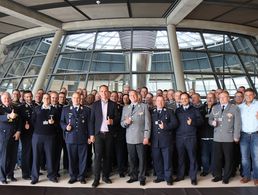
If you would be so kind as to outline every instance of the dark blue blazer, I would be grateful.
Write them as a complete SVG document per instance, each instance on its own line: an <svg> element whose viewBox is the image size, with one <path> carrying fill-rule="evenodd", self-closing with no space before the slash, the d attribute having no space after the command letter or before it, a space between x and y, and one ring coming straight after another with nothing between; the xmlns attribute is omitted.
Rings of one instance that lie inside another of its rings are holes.
<svg viewBox="0 0 258 195"><path fill-rule="evenodd" d="M182 106L176 109L176 116L178 120L179 124L178 128L176 130L176 137L196 137L197 135L197 129L203 122L203 118L199 110L191 105L190 105L188 109L186 110L184 110ZM192 124L190 125L186 124L189 116L192 120Z"/></svg>
<svg viewBox="0 0 258 195"><path fill-rule="evenodd" d="M92 106L91 117L91 128L94 132L94 135L98 135L100 132L100 130L103 118L101 100L94 102ZM110 100L108 100L107 112L107 116L111 119L113 119L113 123L112 125L108 125L108 128L111 133L114 133L116 127L119 122L120 124L117 108L117 104L114 102Z"/></svg>
<svg viewBox="0 0 258 195"><path fill-rule="evenodd" d="M165 108L163 108L160 114L158 113L157 109L154 109L152 113L152 122L151 139L151 143L152 147L158 147L160 148L169 147L172 145L173 131L174 130L177 128L178 124L178 122L173 110ZM162 121L164 125L164 129L160 129L158 123L158 121Z"/></svg>
<svg viewBox="0 0 258 195"><path fill-rule="evenodd" d="M85 106L79 106L79 110L77 112L76 109L72 106L65 106L64 108L63 106L61 117L60 124L64 132L64 138L66 143L69 144L86 144L89 136L93 135L93 131L90 130L90 112L91 112L89 108ZM66 128L69 123L70 122L72 129L71 131L67 131Z"/></svg>

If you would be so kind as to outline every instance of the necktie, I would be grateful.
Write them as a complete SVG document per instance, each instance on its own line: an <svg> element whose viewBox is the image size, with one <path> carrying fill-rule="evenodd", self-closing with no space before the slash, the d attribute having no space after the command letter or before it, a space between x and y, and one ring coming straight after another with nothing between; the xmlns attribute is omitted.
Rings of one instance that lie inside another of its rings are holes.
<svg viewBox="0 0 258 195"><path fill-rule="evenodd" d="M223 105L222 108L222 114L225 108L225 105Z"/></svg>
<svg viewBox="0 0 258 195"><path fill-rule="evenodd" d="M162 110L158 110L158 117L160 120L161 111Z"/></svg>
<svg viewBox="0 0 258 195"><path fill-rule="evenodd" d="M132 105L132 109L131 113L133 113L135 106L136 105Z"/></svg>

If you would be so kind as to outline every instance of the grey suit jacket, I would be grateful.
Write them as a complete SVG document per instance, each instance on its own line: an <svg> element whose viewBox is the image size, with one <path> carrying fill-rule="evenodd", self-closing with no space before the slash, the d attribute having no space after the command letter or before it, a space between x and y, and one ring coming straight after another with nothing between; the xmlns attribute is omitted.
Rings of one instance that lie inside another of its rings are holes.
<svg viewBox="0 0 258 195"><path fill-rule="evenodd" d="M149 110L147 105L142 103L138 103L135 107L133 111L132 110L132 104L127 106L124 106L123 109L121 120L121 126L125 128L126 128L126 142L129 144L136 144L143 143L143 139L146 138L150 139L151 123L151 119ZM131 117L132 121L133 122L129 125L124 122L126 118L127 117Z"/></svg>
<svg viewBox="0 0 258 195"><path fill-rule="evenodd" d="M239 108L236 105L229 103L228 104L223 113L222 113L220 104L213 106L212 110L209 117L209 124L212 125L212 123L215 119L217 121L217 125L214 129L214 141L219 142L234 142L234 139L239 140L240 136L241 126L241 116Z"/></svg>

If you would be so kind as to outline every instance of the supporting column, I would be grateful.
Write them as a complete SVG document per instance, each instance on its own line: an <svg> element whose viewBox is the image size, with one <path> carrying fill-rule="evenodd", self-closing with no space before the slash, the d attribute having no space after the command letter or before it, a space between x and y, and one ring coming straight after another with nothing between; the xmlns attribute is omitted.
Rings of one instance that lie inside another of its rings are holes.
<svg viewBox="0 0 258 195"><path fill-rule="evenodd" d="M5 55L5 51L7 47L5 44L0 44L0 64L2 64L4 62L5 58L7 55L6 53Z"/></svg>
<svg viewBox="0 0 258 195"><path fill-rule="evenodd" d="M54 61L55 56L57 52L59 43L60 43L63 34L63 30L58 30L56 32L51 45L46 56L42 66L35 84L33 88L33 93L34 95L37 91L39 89L44 87L44 83L47 76L49 70Z"/></svg>
<svg viewBox="0 0 258 195"><path fill-rule="evenodd" d="M175 25L173 25L169 24L167 27L168 32L168 36L171 52L173 63L174 73L176 82L177 90L187 91L186 90L185 81L184 77L183 68L181 61L181 57L176 33L176 29Z"/></svg>

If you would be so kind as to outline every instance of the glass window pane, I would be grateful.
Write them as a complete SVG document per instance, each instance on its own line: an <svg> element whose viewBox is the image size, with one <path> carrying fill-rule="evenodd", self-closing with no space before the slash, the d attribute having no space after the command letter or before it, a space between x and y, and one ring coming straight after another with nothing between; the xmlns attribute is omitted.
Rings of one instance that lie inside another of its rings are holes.
<svg viewBox="0 0 258 195"><path fill-rule="evenodd" d="M57 68L57 73L63 73L88 71L89 64L90 58L91 53L83 53L81 52L79 53L63 54L59 56L59 59L57 60L57 64L58 70Z"/></svg>
<svg viewBox="0 0 258 195"><path fill-rule="evenodd" d="M244 65L250 74L256 74L258 73L257 69L258 71L258 57L251 56L241 55L241 58L244 64Z"/></svg>
<svg viewBox="0 0 258 195"><path fill-rule="evenodd" d="M239 36L240 37L232 36L233 43L234 43L238 52L252 54L256 54L256 52L250 41L246 38Z"/></svg>
<svg viewBox="0 0 258 195"><path fill-rule="evenodd" d="M216 54L212 53L211 56L212 61L215 68L215 71L219 73L224 73L222 72L229 73L244 73L244 71L237 55L229 54Z"/></svg>
<svg viewBox="0 0 258 195"><path fill-rule="evenodd" d="M52 43L53 38L43 38L40 43L37 51L37 54L47 54L48 51Z"/></svg>
<svg viewBox="0 0 258 195"><path fill-rule="evenodd" d="M252 76L251 79L252 80L257 91L258 91L258 77L256 76Z"/></svg>
<svg viewBox="0 0 258 195"><path fill-rule="evenodd" d="M193 89L202 96L206 96L208 92L214 89L216 89L218 88L217 84L213 75L201 75L189 74L185 74L185 82L187 91L190 91L188 90Z"/></svg>
<svg viewBox="0 0 258 195"><path fill-rule="evenodd" d="M256 51L258 51L258 40L255 38L251 37L252 43L253 43L255 48L256 48ZM257 52L256 53L257 55Z"/></svg>
<svg viewBox="0 0 258 195"><path fill-rule="evenodd" d="M18 84L19 84L20 78L16 78L18 79L10 79L2 80L1 84L0 85L0 91L8 91L6 92L12 93L13 90L17 88Z"/></svg>
<svg viewBox="0 0 258 195"><path fill-rule="evenodd" d="M61 88L65 86L68 91L68 95L69 97L72 96L72 92L73 93L79 88L85 88L86 80L86 75L59 75L57 76L52 76L50 84L51 85L47 88L50 90L60 91Z"/></svg>
<svg viewBox="0 0 258 195"><path fill-rule="evenodd" d="M132 88L135 89L140 88L146 85L149 91L150 92L155 94L158 89L162 89L162 90L166 89L170 89L174 87L175 86L171 84L176 82L175 81L174 78L172 74L133 74L132 77Z"/></svg>
<svg viewBox="0 0 258 195"><path fill-rule="evenodd" d="M227 35L213 34L207 33L203 33L203 34L205 41L208 50L219 51L230 51L234 52L234 49L232 45L228 36Z"/></svg>
<svg viewBox="0 0 258 195"><path fill-rule="evenodd" d="M22 76L25 70L26 69L29 62L31 58L23 58L25 59L15 60L12 65L12 66L9 71L7 77L20 76Z"/></svg>
<svg viewBox="0 0 258 195"><path fill-rule="evenodd" d="M26 74L27 75L34 75L38 74L43 64L45 57L46 56L40 56L38 57L34 57L31 62L30 66Z"/></svg>
<svg viewBox="0 0 258 195"><path fill-rule="evenodd" d="M9 48L8 50L8 54L6 58L5 57L5 61L9 61L14 58L15 58L17 53L19 50L21 46L21 42L17 43L16 43Z"/></svg>
<svg viewBox="0 0 258 195"><path fill-rule="evenodd" d="M32 90L37 78L38 77L33 77L35 78L24 78L21 83L19 87L19 89L28 90Z"/></svg>
<svg viewBox="0 0 258 195"><path fill-rule="evenodd" d="M95 49L122 49L120 39L119 32L114 31L112 32L102 32L98 33Z"/></svg>
<svg viewBox="0 0 258 195"><path fill-rule="evenodd" d="M89 75L87 85L87 91L91 91L94 89L98 90L100 86L104 84L108 86L110 91L123 91L123 85L128 84L129 84L129 74L96 74L92 75Z"/></svg>
<svg viewBox="0 0 258 195"><path fill-rule="evenodd" d="M83 51L92 50L93 48L95 38L95 34L97 33L93 32L95 33L85 33L69 35L66 38L64 44L64 50L61 52L68 52L79 51Z"/></svg>
<svg viewBox="0 0 258 195"><path fill-rule="evenodd" d="M203 43L201 38L200 33L196 32L176 32L179 46L180 49L198 50L203 50L204 48Z"/></svg>
<svg viewBox="0 0 258 195"><path fill-rule="evenodd" d="M137 30L133 31L133 49L154 49L155 47L156 39L157 35L157 31L148 31L140 30ZM121 40L123 40L122 38Z"/></svg>
<svg viewBox="0 0 258 195"><path fill-rule="evenodd" d="M0 64L0 78L3 77L6 72L11 64L12 64L12 62L8 62L6 63Z"/></svg>
<svg viewBox="0 0 258 195"><path fill-rule="evenodd" d="M191 71L196 72L194 71L201 72L212 72L212 70L209 62L208 57L206 53L196 52L181 52L182 58L182 62L184 67L184 71Z"/></svg>
<svg viewBox="0 0 258 195"><path fill-rule="evenodd" d="M155 44L155 48L162 49L164 49L169 48L169 44L168 39L167 31L163 30L161 31L157 31L156 41Z"/></svg>
<svg viewBox="0 0 258 195"><path fill-rule="evenodd" d="M36 39L35 39L27 41L24 42L21 49L20 50L18 56L18 58L32 56L35 52L36 48L37 49L40 39L40 38Z"/></svg>
<svg viewBox="0 0 258 195"><path fill-rule="evenodd" d="M128 53L122 53L116 52L118 53L112 52L99 52L93 54L93 59L91 67L91 72L114 72L129 71L129 62L130 54Z"/></svg>
<svg viewBox="0 0 258 195"><path fill-rule="evenodd" d="M171 64L172 65L171 59L170 52L154 52L151 56L151 71L154 72L171 72L172 70Z"/></svg>

